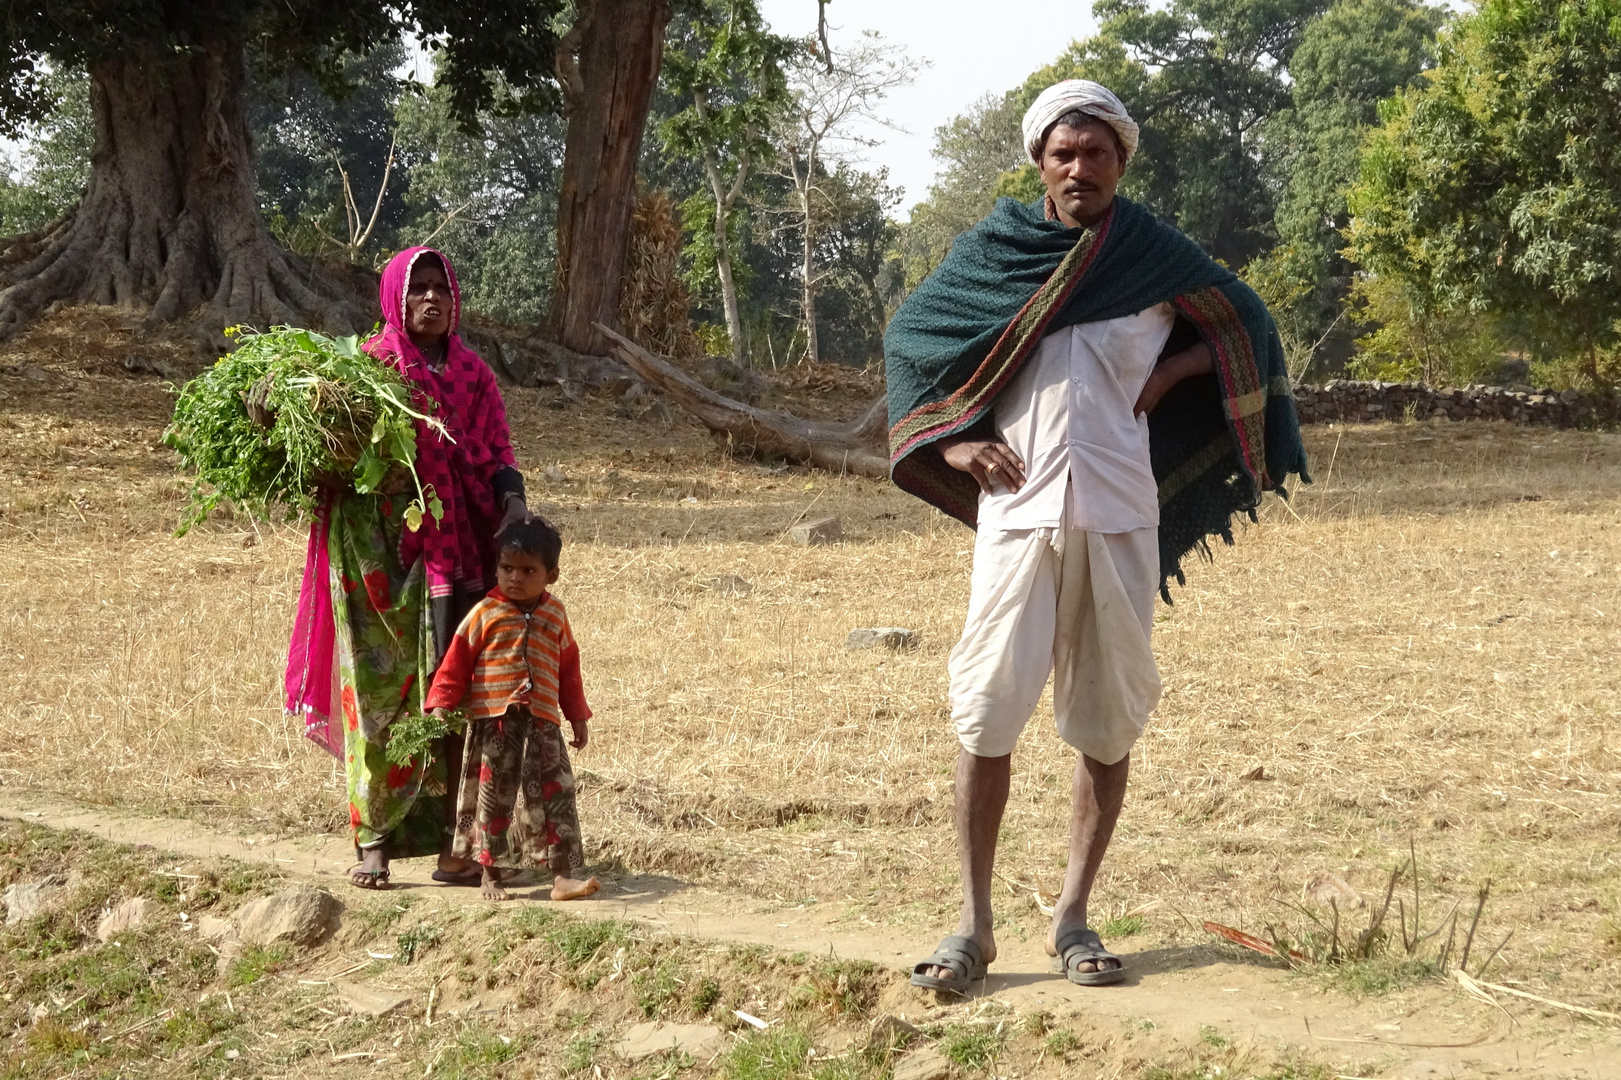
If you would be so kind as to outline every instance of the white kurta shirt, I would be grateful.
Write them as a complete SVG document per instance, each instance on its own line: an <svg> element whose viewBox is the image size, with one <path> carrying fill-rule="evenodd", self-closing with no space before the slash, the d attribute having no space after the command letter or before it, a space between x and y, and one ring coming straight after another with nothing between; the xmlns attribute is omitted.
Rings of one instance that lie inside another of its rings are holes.
<svg viewBox="0 0 1621 1080"><path fill-rule="evenodd" d="M1001 438L1025 464L1026 484L1015 493L998 484L993 493L980 495L978 527L1002 531L1061 527L1068 492L1071 528L1103 533L1120 533L1159 525L1157 487L1151 470L1147 418L1133 415L1134 406L1173 328L1174 312L1163 303L1135 315L1066 327L1047 336L995 403L995 425Z"/></svg>

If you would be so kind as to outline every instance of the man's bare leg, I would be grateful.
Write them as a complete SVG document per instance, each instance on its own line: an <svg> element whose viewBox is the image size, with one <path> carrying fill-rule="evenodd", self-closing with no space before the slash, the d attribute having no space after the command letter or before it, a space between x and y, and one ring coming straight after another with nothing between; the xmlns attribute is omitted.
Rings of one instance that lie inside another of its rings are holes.
<svg viewBox="0 0 1621 1080"><path fill-rule="evenodd" d="M979 946L986 964L992 962L997 954L992 927L992 877L997 840L1010 789L1011 755L996 757L978 757L963 749L959 753L955 777L954 808L964 900L956 934L973 939ZM951 980L956 974L949 968L935 967L927 971L940 979Z"/></svg>
<svg viewBox="0 0 1621 1080"><path fill-rule="evenodd" d="M1053 926L1047 941L1048 955L1057 955L1055 941L1069 930L1086 928L1089 897L1123 805L1129 771L1129 754L1117 762L1108 766L1084 755L1080 756L1075 767L1072 788L1071 834L1066 872L1062 893L1055 906ZM1084 971L1111 970L1119 966L1118 961L1081 961L1076 970Z"/></svg>

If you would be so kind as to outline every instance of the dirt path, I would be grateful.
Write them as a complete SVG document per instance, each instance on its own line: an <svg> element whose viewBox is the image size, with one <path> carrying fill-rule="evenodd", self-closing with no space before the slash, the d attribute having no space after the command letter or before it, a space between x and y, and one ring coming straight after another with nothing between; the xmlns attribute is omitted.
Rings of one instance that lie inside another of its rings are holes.
<svg viewBox="0 0 1621 1080"><path fill-rule="evenodd" d="M1045 1008L1060 1016L1109 1018L1191 1039L1212 1035L1265 1047L1294 1046L1321 1057L1393 1077L1505 1075L1589 1078L1621 1078L1621 1033L1558 1013L1509 1005L1510 1017L1448 986L1430 985L1359 1001L1269 967L1229 961L1204 948L1120 949L1132 974L1124 986L1099 990L1077 988L1050 974L1040 940L1006 939L982 993L1024 1012ZM580 914L631 919L681 934L860 959L903 970L932 947L933 936L849 919L835 902L770 911L755 898L729 895L658 875L635 875L608 881L599 899L569 907ZM277 867L291 877L327 886L341 897L348 893L344 878L353 861L347 839L330 837L291 840L216 830L192 821L140 817L7 792L0 794L0 816L57 828L78 829L115 842L144 845L188 857L230 857ZM433 890L447 904L480 904L475 890L447 888L430 882L431 862L420 860L394 865L396 887ZM545 889L516 889L518 901L548 903ZM934 1003L920 994L913 1004L920 1013Z"/></svg>

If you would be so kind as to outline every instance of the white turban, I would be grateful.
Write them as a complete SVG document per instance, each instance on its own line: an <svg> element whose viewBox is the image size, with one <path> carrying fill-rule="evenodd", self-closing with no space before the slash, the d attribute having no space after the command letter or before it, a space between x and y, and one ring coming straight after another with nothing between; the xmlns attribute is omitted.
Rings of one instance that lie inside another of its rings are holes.
<svg viewBox="0 0 1621 1080"><path fill-rule="evenodd" d="M1139 141L1139 127L1130 117L1121 101L1105 87L1089 80L1074 79L1058 82L1043 91L1024 115L1022 127L1026 149L1031 161L1039 166L1043 145L1043 132L1068 112L1079 111L1106 123L1115 131L1124 149L1126 162L1135 154Z"/></svg>

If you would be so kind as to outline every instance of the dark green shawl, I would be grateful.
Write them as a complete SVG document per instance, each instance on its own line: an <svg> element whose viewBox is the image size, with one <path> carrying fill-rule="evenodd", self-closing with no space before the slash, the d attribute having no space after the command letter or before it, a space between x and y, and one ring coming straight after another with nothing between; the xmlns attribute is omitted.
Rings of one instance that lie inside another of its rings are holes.
<svg viewBox="0 0 1621 1080"><path fill-rule="evenodd" d="M1070 325L1123 317L1167 301L1212 349L1215 373L1185 381L1169 393L1149 417L1151 463L1159 488L1162 593L1169 577L1182 581L1181 560L1196 547L1208 555L1208 538L1217 534L1230 543L1233 514L1254 515L1262 490L1285 494L1283 483L1290 472L1310 481L1281 345L1271 317L1259 297L1188 238L1132 201L1118 196L1109 215L1089 230L1074 229L1048 217L1044 199L1028 206L1006 197L973 229L958 237L945 261L906 300L890 322L885 337L892 474L897 485L973 527L977 519L978 486L971 476L948 467L930 445L943 437L989 427L995 398L1045 335Z"/></svg>

